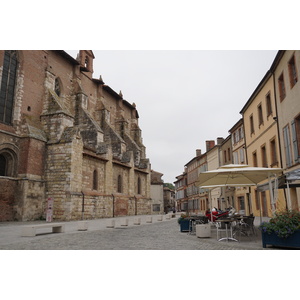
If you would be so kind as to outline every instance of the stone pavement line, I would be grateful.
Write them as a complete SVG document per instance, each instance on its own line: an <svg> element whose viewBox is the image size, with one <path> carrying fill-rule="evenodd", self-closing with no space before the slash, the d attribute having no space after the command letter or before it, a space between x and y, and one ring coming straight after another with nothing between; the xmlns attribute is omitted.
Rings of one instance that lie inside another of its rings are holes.
<svg viewBox="0 0 300 300"><path fill-rule="evenodd" d="M77 231L76 221L66 222L66 233L41 235L31 238L22 238L18 235L16 236L16 230L20 226L9 226L14 229L15 238L4 242L0 238L0 249L14 250L263 250L261 241L243 241L239 243L225 242L218 242L215 236L216 232L213 228L211 238L198 238L194 235L190 235L185 232L180 232L176 217L162 222L155 219L153 223L145 223L146 219L141 215L141 225L133 225L134 218L129 218L128 226L121 226L117 225L116 228L106 228L106 222L110 219L89 220L89 227L88 231ZM116 225L120 219L115 217ZM0 225L0 231L6 227Z"/></svg>

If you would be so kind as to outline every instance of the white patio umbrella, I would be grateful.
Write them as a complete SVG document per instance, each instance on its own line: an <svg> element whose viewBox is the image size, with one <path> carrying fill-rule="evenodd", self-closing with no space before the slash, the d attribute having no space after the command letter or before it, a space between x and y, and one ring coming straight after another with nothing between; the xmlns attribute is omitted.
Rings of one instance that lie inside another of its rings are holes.
<svg viewBox="0 0 300 300"><path fill-rule="evenodd" d="M220 185L227 186L235 186L256 185L260 182L270 178L271 176L282 174L283 169L279 168L271 168L255 167L251 167L244 165L228 164L230 165L225 165L215 170L208 171L200 173L197 181L197 185L202 186L216 186Z"/></svg>
<svg viewBox="0 0 300 300"><path fill-rule="evenodd" d="M284 171L280 168L249 167L248 165L242 165L230 164L228 165L224 165L217 169L204 172L200 173L195 185L197 185L203 188L212 188L224 186L254 186L263 181L267 179L269 180L270 189L272 192L271 184L271 178L275 176L276 177ZM273 204L273 193L271 192L271 201ZM260 209L261 211L261 204Z"/></svg>

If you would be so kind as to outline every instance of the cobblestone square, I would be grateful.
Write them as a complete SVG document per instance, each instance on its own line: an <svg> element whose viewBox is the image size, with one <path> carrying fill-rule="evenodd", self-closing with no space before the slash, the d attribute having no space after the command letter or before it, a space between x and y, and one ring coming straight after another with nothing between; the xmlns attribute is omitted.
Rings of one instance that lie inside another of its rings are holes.
<svg viewBox="0 0 300 300"><path fill-rule="evenodd" d="M78 222L74 221L70 222L65 222L66 229L65 233L48 234L39 234L34 237L21 237L21 226L25 224L31 224L35 222L18 222L16 223L8 222L0 224L1 233L0 240L0 249L13 250L263 250L261 240L260 233L257 229L257 235L253 237L241 237L240 242L226 241L217 241L216 236L216 229L212 225L212 236L209 238L198 238L196 235L185 232L180 232L180 228L176 218L166 219L165 215L163 221L157 221L157 216L153 216L153 223L147 223L146 216L141 216L141 225L134 225L134 216L126 217L128 220L128 226L121 226L123 218L115 218L115 228L107 228L106 226L111 219L88 220L88 231L77 231Z"/></svg>

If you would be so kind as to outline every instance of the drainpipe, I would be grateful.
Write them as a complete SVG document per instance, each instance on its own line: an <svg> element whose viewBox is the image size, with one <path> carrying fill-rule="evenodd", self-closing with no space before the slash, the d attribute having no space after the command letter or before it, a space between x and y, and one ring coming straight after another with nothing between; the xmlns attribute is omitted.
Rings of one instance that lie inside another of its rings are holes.
<svg viewBox="0 0 300 300"><path fill-rule="evenodd" d="M279 125L278 120L278 114L277 97L275 79L275 71L270 71L272 72L274 89L274 98L275 106L276 116L273 118L276 123L278 138L279 157L280 161L280 167L283 168L282 153L281 142ZM290 191L288 187L288 195L286 190L285 188L283 189L286 203L286 209L289 209L289 204L291 204L290 195ZM287 179L284 180L287 182Z"/></svg>
<svg viewBox="0 0 300 300"><path fill-rule="evenodd" d="M112 204L112 217L115 217L114 212L115 198L114 194L112 194L113 203Z"/></svg>
<svg viewBox="0 0 300 300"><path fill-rule="evenodd" d="M135 215L137 215L137 200L136 196L134 196L135 204Z"/></svg>
<svg viewBox="0 0 300 300"><path fill-rule="evenodd" d="M84 199L85 196L83 192L84 191L81 191L82 197L82 221L84 218L84 203L85 197Z"/></svg>

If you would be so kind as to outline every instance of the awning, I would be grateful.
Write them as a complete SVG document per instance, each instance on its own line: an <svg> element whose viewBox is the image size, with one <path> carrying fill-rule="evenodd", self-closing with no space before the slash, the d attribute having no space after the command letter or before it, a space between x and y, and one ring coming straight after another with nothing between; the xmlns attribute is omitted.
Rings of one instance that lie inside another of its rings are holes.
<svg viewBox="0 0 300 300"><path fill-rule="evenodd" d="M298 183L292 183L292 181L295 181L300 180L300 169L299 169L292 171L285 174L279 177L278 177L277 181L278 187L276 188L280 189L295 188L300 187L300 182ZM268 184L270 183L266 183L264 184L258 185L257 188L258 191L261 192L269 190L270 185ZM275 185L275 180L272 180L271 183L274 188Z"/></svg>

